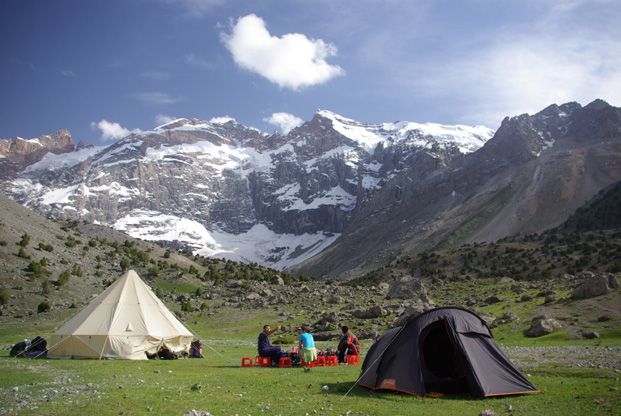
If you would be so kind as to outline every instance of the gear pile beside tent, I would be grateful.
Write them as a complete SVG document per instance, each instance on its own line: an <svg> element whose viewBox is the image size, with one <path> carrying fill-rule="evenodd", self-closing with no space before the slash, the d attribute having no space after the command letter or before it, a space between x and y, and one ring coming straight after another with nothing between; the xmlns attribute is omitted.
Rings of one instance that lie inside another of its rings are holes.
<svg viewBox="0 0 621 416"><path fill-rule="evenodd" d="M174 352L188 351L194 336L167 308L163 303L141 279L135 271L130 270L89 303L86 307L56 331L52 336L48 356L52 358L69 358L122 359L142 360L147 358L146 353L154 354L163 346Z"/></svg>

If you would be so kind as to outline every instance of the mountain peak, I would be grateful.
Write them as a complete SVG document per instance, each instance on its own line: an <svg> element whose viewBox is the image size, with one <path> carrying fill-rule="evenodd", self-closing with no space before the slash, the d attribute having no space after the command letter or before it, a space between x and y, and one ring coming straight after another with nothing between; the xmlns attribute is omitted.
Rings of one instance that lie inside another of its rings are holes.
<svg viewBox="0 0 621 416"><path fill-rule="evenodd" d="M596 99L584 107L586 108L584 109L597 110L602 110L611 107L610 104L605 101L601 99Z"/></svg>

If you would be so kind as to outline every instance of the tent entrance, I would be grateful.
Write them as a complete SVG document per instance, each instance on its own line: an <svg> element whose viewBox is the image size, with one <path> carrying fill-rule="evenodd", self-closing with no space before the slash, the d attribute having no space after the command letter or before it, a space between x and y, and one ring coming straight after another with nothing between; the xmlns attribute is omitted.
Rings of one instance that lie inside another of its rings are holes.
<svg viewBox="0 0 621 416"><path fill-rule="evenodd" d="M466 372L468 367L465 356L461 349L453 342L446 320L442 319L431 324L422 331L420 340L421 362L422 375L426 393L437 392L448 394L455 393L469 393L468 380Z"/></svg>

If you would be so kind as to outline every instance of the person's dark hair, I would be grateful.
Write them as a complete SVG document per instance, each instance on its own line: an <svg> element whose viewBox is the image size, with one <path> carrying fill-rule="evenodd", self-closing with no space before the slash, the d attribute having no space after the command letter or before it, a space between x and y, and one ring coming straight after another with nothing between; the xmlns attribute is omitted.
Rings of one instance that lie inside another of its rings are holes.
<svg viewBox="0 0 621 416"><path fill-rule="evenodd" d="M302 331L305 332L310 332L310 328L308 326L304 325L303 327L302 325Z"/></svg>
<svg viewBox="0 0 621 416"><path fill-rule="evenodd" d="M348 326L345 326L345 325L341 327L342 332L345 333L349 331L349 330Z"/></svg>
<svg viewBox="0 0 621 416"><path fill-rule="evenodd" d="M271 326L268 324L267 324L263 326L263 330L265 330L269 327Z"/></svg>

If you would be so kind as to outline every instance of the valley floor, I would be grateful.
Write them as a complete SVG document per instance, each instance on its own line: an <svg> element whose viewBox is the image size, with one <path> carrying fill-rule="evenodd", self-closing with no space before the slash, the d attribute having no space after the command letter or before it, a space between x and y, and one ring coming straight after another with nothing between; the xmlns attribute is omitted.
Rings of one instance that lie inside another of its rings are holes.
<svg viewBox="0 0 621 416"><path fill-rule="evenodd" d="M487 408L499 414L527 415L618 414L621 404L619 362L621 347L571 347L571 355L595 363L597 368L579 368L569 363L567 351L560 347L532 347L507 350L519 365L534 353L545 358L545 362L522 367L534 384L542 390L541 394L480 400L462 396L447 396L439 398L418 398L401 394L372 392L354 385L360 366L348 366L316 368L305 374L301 369L243 368L239 366L240 356L254 354L252 345L241 346L235 340L212 340L206 350L208 358L171 361L130 362L124 361L46 360L40 361L0 358L0 414L59 415L79 414L122 415L156 414L183 415L194 409L216 415L403 415L414 414L477 415ZM602 350L607 352L610 362L602 360Z"/></svg>

